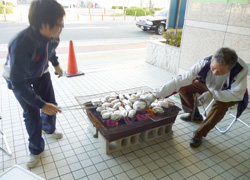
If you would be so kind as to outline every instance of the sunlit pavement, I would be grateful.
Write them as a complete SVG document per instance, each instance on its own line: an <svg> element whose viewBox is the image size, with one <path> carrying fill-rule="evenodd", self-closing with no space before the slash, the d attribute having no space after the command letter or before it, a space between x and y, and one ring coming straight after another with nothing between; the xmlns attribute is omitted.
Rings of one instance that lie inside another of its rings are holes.
<svg viewBox="0 0 250 180"><path fill-rule="evenodd" d="M11 91L7 89L6 83L1 76L0 81L0 109L2 116L0 127L6 135L8 142L13 153L12 158L0 151L0 172L5 171L16 163L45 179L52 180L73 180L77 179L86 180L99 180L103 179L116 180L135 180L200 179L243 179L249 179L250 156L249 147L249 130L241 124L236 124L226 135L222 135L214 128L204 140L202 146L196 149L190 148L189 142L193 132L200 125L181 121L178 116L173 126L173 135L159 138L153 141L145 142L129 148L125 148L110 155L106 155L96 139L88 129L88 119L82 109L66 110L57 116L57 128L65 134L61 140L55 140L43 135L46 147L40 162L36 168L30 169L26 168L26 158L29 153L27 148L28 140L22 116L22 110ZM112 41L93 42L88 45L83 42L74 42L78 69L86 74L82 76L68 78L64 77L58 78L52 73L54 68L50 67L57 101L60 107L78 105L74 96L84 96L127 89L144 86L155 88L160 86L172 79L176 75L146 63L146 42L132 41L118 42L114 40ZM63 70L67 69L68 42L62 42L58 49L58 54ZM248 119L250 115L243 115L242 119ZM226 115L226 121L220 125L224 126L228 123ZM1 54L1 65L4 61L3 54ZM0 144L4 147L2 138Z"/></svg>

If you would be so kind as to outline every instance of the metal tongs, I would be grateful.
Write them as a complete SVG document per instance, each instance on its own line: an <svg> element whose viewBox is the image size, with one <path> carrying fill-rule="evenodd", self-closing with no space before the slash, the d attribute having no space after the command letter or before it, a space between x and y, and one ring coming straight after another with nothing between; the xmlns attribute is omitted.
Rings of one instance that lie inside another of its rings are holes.
<svg viewBox="0 0 250 180"><path fill-rule="evenodd" d="M198 104L198 100L199 94L195 93L197 94L193 94L194 101L193 112L192 110L191 121L195 120L194 119L195 109L197 108Z"/></svg>
<svg viewBox="0 0 250 180"><path fill-rule="evenodd" d="M87 102L83 104L74 105L62 107L59 108L63 111L68 110L70 111L75 110L79 110L79 109L83 110L86 109L84 110L89 109L93 109L97 107L95 106L93 106L91 102Z"/></svg>

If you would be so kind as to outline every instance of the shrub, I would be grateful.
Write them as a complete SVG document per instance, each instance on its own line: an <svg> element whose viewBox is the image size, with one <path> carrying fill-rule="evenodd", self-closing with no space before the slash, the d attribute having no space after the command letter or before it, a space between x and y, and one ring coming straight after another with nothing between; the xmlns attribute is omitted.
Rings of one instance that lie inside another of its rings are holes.
<svg viewBox="0 0 250 180"><path fill-rule="evenodd" d="M145 16L145 11L146 13L146 15L151 15L152 13L150 11L142 9L143 8L132 7L130 8L126 8L126 14L129 15L135 15L135 10L136 12L136 16Z"/></svg>
<svg viewBox="0 0 250 180"><path fill-rule="evenodd" d="M123 6L113 6L112 9L123 9ZM124 6L124 10L125 9L128 7Z"/></svg>
<svg viewBox="0 0 250 180"><path fill-rule="evenodd" d="M7 6L5 7L6 9L6 14L13 14L13 7L11 6Z"/></svg>
<svg viewBox="0 0 250 180"><path fill-rule="evenodd" d="M6 14L12 14L13 12L13 8L11 4L11 6L9 5L3 5L0 1L0 14L4 14L4 7L5 9Z"/></svg>
<svg viewBox="0 0 250 180"><path fill-rule="evenodd" d="M159 11L163 9L164 8L154 8L154 11Z"/></svg>
<svg viewBox="0 0 250 180"><path fill-rule="evenodd" d="M6 5L7 6L12 6L13 8L13 4L11 2L7 2Z"/></svg>
<svg viewBox="0 0 250 180"><path fill-rule="evenodd" d="M155 14L155 9L151 9L149 10L151 14Z"/></svg>
<svg viewBox="0 0 250 180"><path fill-rule="evenodd" d="M164 40L165 39L166 39L165 43L171 45L178 47L180 47L182 34L182 29L178 29L176 33L175 30L176 29L168 29L167 31L163 33Z"/></svg>
<svg viewBox="0 0 250 180"><path fill-rule="evenodd" d="M123 9L123 6L112 6L112 9ZM124 8L126 8L125 6Z"/></svg>

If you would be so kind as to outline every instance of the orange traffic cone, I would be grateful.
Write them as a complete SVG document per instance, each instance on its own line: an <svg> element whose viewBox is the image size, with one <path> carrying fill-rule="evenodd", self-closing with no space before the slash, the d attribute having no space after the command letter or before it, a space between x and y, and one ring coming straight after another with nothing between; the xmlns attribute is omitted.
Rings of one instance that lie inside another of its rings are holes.
<svg viewBox="0 0 250 180"><path fill-rule="evenodd" d="M65 74L67 77L71 77L75 76L84 75L84 73L83 73L79 71L78 72L77 64L75 56L75 54L72 40L70 40L69 45L69 49L68 64L67 70Z"/></svg>

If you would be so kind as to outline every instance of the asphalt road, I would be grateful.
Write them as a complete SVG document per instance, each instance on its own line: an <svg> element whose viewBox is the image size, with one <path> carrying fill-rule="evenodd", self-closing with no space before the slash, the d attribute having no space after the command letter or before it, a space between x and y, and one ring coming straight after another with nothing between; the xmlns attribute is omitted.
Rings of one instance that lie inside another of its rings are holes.
<svg viewBox="0 0 250 180"><path fill-rule="evenodd" d="M156 33L152 32L145 32L140 29L136 26L134 21L114 21L110 20L108 21L88 21L80 23L78 22L65 22L65 26L60 37L62 42L63 41L75 40L82 41L88 41L95 40L95 41L107 39L128 39L135 40L133 39L143 40L147 40ZM19 32L27 27L29 23L19 22L0 22L0 44L8 44L11 39Z"/></svg>

